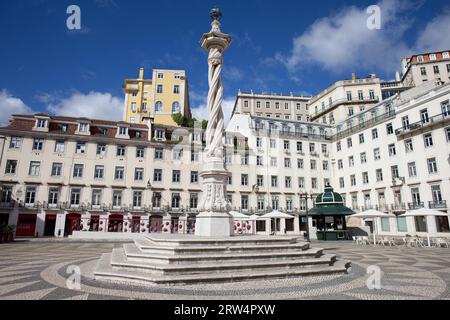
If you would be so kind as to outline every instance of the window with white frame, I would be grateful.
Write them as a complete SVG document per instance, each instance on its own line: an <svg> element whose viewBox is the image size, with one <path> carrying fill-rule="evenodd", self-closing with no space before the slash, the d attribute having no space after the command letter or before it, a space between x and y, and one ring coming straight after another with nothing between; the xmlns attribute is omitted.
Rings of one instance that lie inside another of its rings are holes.
<svg viewBox="0 0 450 320"><path fill-rule="evenodd" d="M74 165L73 174L73 178L81 178L83 177L83 173L84 165L82 164L76 164Z"/></svg>
<svg viewBox="0 0 450 320"><path fill-rule="evenodd" d="M103 179L104 177L104 166L102 165L98 165L96 166L95 167L94 174L94 178L97 179Z"/></svg>
<svg viewBox="0 0 450 320"><path fill-rule="evenodd" d="M56 142L55 140L55 147L54 152L57 153L61 154L65 152L65 143L66 142L62 141L57 140Z"/></svg>
<svg viewBox="0 0 450 320"><path fill-rule="evenodd" d="M22 137L18 137L12 136L14 137L11 137L9 148L12 149L20 149L22 145Z"/></svg>
<svg viewBox="0 0 450 320"><path fill-rule="evenodd" d="M406 140L405 141L405 149L407 153L409 153L413 151L414 151L414 149L412 139L408 139Z"/></svg>
<svg viewBox="0 0 450 320"><path fill-rule="evenodd" d="M124 167L115 167L115 171L114 178L116 180L122 180L124 179L124 175L125 169Z"/></svg>
<svg viewBox="0 0 450 320"><path fill-rule="evenodd" d="M86 143L82 142L77 142L76 147L76 154L85 154L86 152Z"/></svg>
<svg viewBox="0 0 450 320"><path fill-rule="evenodd" d="M424 139L424 143L426 148L434 146L433 145L433 140L432 135L430 132L429 134L425 134L423 137Z"/></svg>
<svg viewBox="0 0 450 320"><path fill-rule="evenodd" d="M44 139L40 138L35 138L33 141L33 145L32 149L35 151L42 151L43 149Z"/></svg>
<svg viewBox="0 0 450 320"><path fill-rule="evenodd" d="M430 158L426 160L428 161L427 162L428 170L430 174L434 174L438 173L438 170L436 158Z"/></svg>
<svg viewBox="0 0 450 320"><path fill-rule="evenodd" d="M135 168L135 173L134 177L135 181L143 181L144 179L144 169L142 168Z"/></svg>
<svg viewBox="0 0 450 320"><path fill-rule="evenodd" d="M415 162L412 162L408 163L408 171L409 177L416 177L417 175L416 163Z"/></svg>
<svg viewBox="0 0 450 320"><path fill-rule="evenodd" d="M53 163L52 166L51 176L54 177L60 177L62 175L62 171L63 165L62 163Z"/></svg>
<svg viewBox="0 0 450 320"><path fill-rule="evenodd" d="M6 174L12 175L16 173L17 166L18 162L17 160L7 160L6 164L5 173Z"/></svg>
<svg viewBox="0 0 450 320"><path fill-rule="evenodd" d="M39 176L40 174L41 163L38 161L31 161L30 163L29 172L29 176Z"/></svg>

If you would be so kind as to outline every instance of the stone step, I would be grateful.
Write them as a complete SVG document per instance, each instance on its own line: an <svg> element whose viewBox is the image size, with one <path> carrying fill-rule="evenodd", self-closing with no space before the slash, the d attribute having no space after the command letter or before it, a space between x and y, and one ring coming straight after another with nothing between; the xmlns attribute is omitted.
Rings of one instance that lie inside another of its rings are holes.
<svg viewBox="0 0 450 320"><path fill-rule="evenodd" d="M191 236L181 235L177 235L171 238L155 235L145 235L144 239L151 243L151 245L165 247L163 246L172 247L196 247L224 246L228 247L237 246L248 246L271 245L284 245L297 243L300 239L300 237L272 236L262 237L250 236L219 238L195 238Z"/></svg>
<svg viewBox="0 0 450 320"><path fill-rule="evenodd" d="M290 270L276 268L261 270L234 272L207 273L201 274L173 275L161 275L143 272L112 269L110 262L113 254L103 254L97 265L96 270L94 274L97 280L110 281L126 283L133 283L149 285L180 285L210 283L224 283L255 280L293 278L298 277L319 275L332 274L345 274L351 263L344 261L336 261L332 266L328 265L318 265L308 268L288 269Z"/></svg>
<svg viewBox="0 0 450 320"><path fill-rule="evenodd" d="M286 244L275 244L253 245L249 245L246 243L242 245L236 245L236 243L232 246L223 245L203 246L193 246L191 247L179 246L157 245L145 239L134 240L136 245L142 252L166 255L193 255L197 253L202 254L210 253L233 252L237 253L238 252L277 252L281 250L288 251L308 250L310 248L310 244L306 242L297 242Z"/></svg>
<svg viewBox="0 0 450 320"><path fill-rule="evenodd" d="M125 244L124 247L126 257L129 261L162 264L191 264L212 263L235 262L243 260L248 261L259 261L263 259L266 261L294 259L315 258L322 256L324 249L316 248L304 250L302 246L295 250L279 250L272 252L263 252L257 251L247 252L246 253L226 250L209 253L202 251L188 252L192 254L176 255L171 255L163 254L160 252L155 252L141 251L135 244Z"/></svg>
<svg viewBox="0 0 450 320"><path fill-rule="evenodd" d="M243 259L237 262L228 262L205 264L166 265L162 264L137 262L128 260L124 248L114 248L111 257L111 264L113 269L143 272L154 273L164 275L168 275L197 274L230 272L255 271L267 269L287 269L306 268L318 265L332 265L336 260L336 256L331 254L325 254L318 258L309 258L275 261L255 261Z"/></svg>

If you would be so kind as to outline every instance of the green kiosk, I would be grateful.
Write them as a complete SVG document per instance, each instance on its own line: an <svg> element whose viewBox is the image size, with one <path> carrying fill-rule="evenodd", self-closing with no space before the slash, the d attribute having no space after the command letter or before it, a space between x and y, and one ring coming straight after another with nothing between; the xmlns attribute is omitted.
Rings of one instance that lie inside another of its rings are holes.
<svg viewBox="0 0 450 320"><path fill-rule="evenodd" d="M326 186L325 192L317 196L315 206L310 212L310 216L312 217L313 226L315 226L317 230L317 239L320 240L326 241L349 240L346 222L346 217L355 213L352 210L344 205L343 199L341 195L334 192L333 188L329 185Z"/></svg>

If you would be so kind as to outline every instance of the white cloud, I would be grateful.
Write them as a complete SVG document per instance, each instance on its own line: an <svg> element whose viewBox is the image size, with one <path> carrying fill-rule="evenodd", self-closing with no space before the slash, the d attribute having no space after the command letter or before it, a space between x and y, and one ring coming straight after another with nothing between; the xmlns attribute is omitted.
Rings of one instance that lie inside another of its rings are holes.
<svg viewBox="0 0 450 320"><path fill-rule="evenodd" d="M84 117L108 120L121 120L123 115L124 101L122 98L114 97L109 93L93 92L86 94L77 92L66 98L50 97L46 96L47 100L53 102L47 106L47 111L53 114L78 117Z"/></svg>
<svg viewBox="0 0 450 320"><path fill-rule="evenodd" d="M239 68L232 66L224 68L223 75L225 79L232 81L238 81L243 79L244 78L244 74L243 73Z"/></svg>
<svg viewBox="0 0 450 320"><path fill-rule="evenodd" d="M307 65L317 65L328 71L335 72L347 71L355 68L368 70L378 69L393 72L398 65L400 57L408 53L407 47L402 40L404 33L412 26L412 21L407 19L407 14L411 11L412 5L402 0L384 0L378 3L381 9L382 30L370 30L367 26L367 20L370 16L367 12L367 7L347 7L332 15L316 20L303 34L293 39L293 49L289 55L276 54L277 59L285 64L292 74Z"/></svg>
<svg viewBox="0 0 450 320"><path fill-rule="evenodd" d="M450 48L450 10L448 10L443 14L438 16L428 23L421 33L419 35L417 40L416 47L417 52L427 52L447 50Z"/></svg>
<svg viewBox="0 0 450 320"><path fill-rule="evenodd" d="M198 120L204 120L208 119L208 114L206 98L205 98L204 102L197 105L192 108L192 113L194 118ZM235 104L235 98L227 98L223 100L222 107L224 114L225 123L225 127L226 127L231 117L232 112Z"/></svg>
<svg viewBox="0 0 450 320"><path fill-rule="evenodd" d="M25 104L22 100L11 95L5 88L0 91L0 125L4 125L8 124L12 114L28 114L33 113L32 109Z"/></svg>

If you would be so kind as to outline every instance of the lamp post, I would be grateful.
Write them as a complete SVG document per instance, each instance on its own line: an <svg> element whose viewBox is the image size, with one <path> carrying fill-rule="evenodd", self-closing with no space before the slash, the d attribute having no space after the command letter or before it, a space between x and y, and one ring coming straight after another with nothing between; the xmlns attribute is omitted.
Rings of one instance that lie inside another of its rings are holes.
<svg viewBox="0 0 450 320"><path fill-rule="evenodd" d="M309 222L308 203L308 199L314 200L314 196L311 193L305 192L302 193L299 193L300 200L305 200L305 209L307 224L307 236L306 238L307 242L310 242L310 233Z"/></svg>

